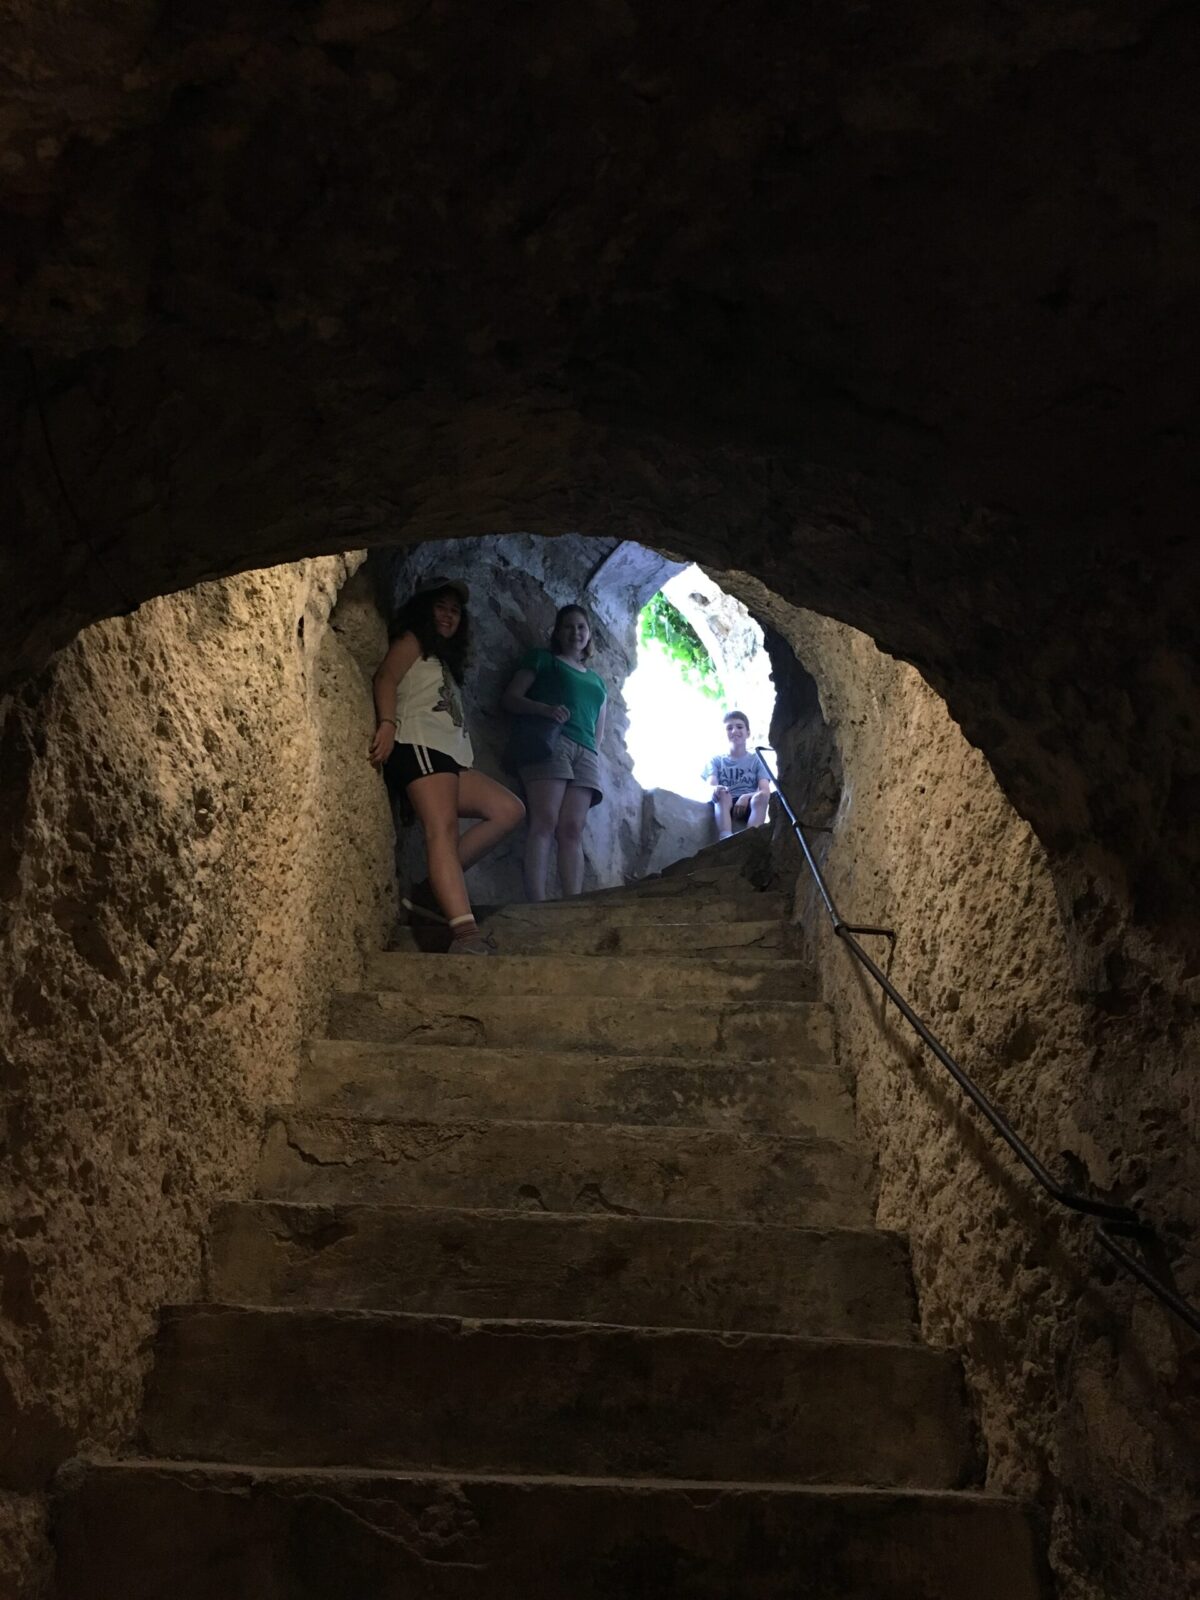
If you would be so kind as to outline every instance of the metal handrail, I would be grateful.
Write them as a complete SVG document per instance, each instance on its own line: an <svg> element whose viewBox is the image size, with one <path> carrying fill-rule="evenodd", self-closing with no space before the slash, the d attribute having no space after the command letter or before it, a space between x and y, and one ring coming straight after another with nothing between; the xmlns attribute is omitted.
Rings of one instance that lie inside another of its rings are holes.
<svg viewBox="0 0 1200 1600"><path fill-rule="evenodd" d="M1159 1278L1150 1268L1112 1235L1110 1228L1145 1239L1154 1237L1154 1229L1131 1208L1082 1195L1058 1182L1005 1116L948 1051L879 966L858 943L855 934L878 934L894 940L894 930L847 923L842 917L797 818L766 757L769 746L755 747L792 827L835 932L897 1008L914 1031L1052 1200L1061 1206L1096 1220L1096 1237L1103 1249L1194 1331L1200 1334L1200 1312Z"/></svg>

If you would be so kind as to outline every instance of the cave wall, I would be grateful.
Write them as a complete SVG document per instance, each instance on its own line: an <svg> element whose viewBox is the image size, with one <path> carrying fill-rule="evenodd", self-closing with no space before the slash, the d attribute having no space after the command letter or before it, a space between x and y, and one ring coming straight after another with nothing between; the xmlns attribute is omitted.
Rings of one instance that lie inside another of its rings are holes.
<svg viewBox="0 0 1200 1600"><path fill-rule="evenodd" d="M478 768L523 795L519 779L503 765L512 720L499 706L505 687L528 648L546 645L555 614L562 604L582 603L593 620L592 665L609 690L605 739L601 751L605 798L590 814L584 836L584 890L615 885L661 868L711 842L715 836L710 807L664 791L645 791L635 778L625 742L629 719L621 689L637 660L637 616L642 604L679 565L653 551L610 537L506 535L425 543L372 551L367 569L375 578L379 607L391 616L421 580L434 573L460 577L470 584L471 653L463 695ZM470 873L469 889L476 904L495 904L523 900L521 860L526 834L523 825ZM399 871L406 880L424 873L424 856L419 827L404 829L399 840ZM556 894L557 870L551 851L550 894Z"/></svg>
<svg viewBox="0 0 1200 1600"><path fill-rule="evenodd" d="M318 559L212 583L87 629L38 677L0 706L0 1280L0 1594L32 1593L46 1561L42 1493L54 1465L76 1450L114 1447L127 1435L138 1408L146 1339L160 1304L196 1296L201 1240L214 1196L246 1191L259 1142L264 1104L288 1096L302 1034L321 1026L330 982L357 975L363 951L379 945L393 914L390 828L382 787L365 758L372 719L367 682L327 620L339 585L359 557Z"/></svg>
<svg viewBox="0 0 1200 1600"><path fill-rule="evenodd" d="M813 759L801 681L794 685L775 654L782 687L777 735L785 785L801 813L834 829L811 834L843 916L898 931L891 975L948 1046L1063 1179L1137 1206L1162 1225L1167 1264L1183 1293L1200 1302L1200 1121L1194 1064L1200 1043L1196 983L1109 908L1079 902L1073 867L1051 859L1006 800L989 767L918 674L845 625L778 603L759 584L723 577L798 653L815 678L842 768L840 793ZM789 834L776 823L777 849L798 880L797 912L837 1017L841 1057L855 1075L858 1121L880 1167L879 1222L910 1235L925 1336L960 1350L988 1452L990 1486L1037 1499L1046 1512L1060 1600L1171 1600L1200 1591L1196 1507L1200 1500L1200 1346L1136 1284L1115 1274L1084 1226L1051 1215L1028 1179L857 967L831 930ZM1095 924L1105 921L1104 950L1120 949L1119 963L1096 961ZM883 961L887 944L865 939L871 954Z"/></svg>
<svg viewBox="0 0 1200 1600"><path fill-rule="evenodd" d="M1200 40L1194 8L1163 0L1098 0L1068 9L1025 0L969 13L952 0L812 9L698 0L531 9L528 28L455 0L432 12L353 4L109 7L64 0L8 16L0 207L9 256L0 283L0 586L12 607L0 641L0 682L17 681L88 622L208 577L350 546L489 531L614 533L757 574L785 599L847 620L922 669L1048 846L1090 851L1096 872L1195 954L1200 873L1197 639L1200 280L1192 176L1200 165L1200 120L1192 115Z"/></svg>

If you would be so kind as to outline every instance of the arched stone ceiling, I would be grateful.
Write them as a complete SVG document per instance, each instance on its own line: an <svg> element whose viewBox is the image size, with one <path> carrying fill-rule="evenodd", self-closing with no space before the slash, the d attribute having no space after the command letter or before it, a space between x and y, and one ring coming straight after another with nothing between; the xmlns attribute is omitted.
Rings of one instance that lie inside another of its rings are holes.
<svg viewBox="0 0 1200 1600"><path fill-rule="evenodd" d="M598 0L576 6L190 0L126 5L12 6L2 127L4 486L0 580L9 605L0 669L19 676L87 621L216 573L366 542L520 529L618 534L757 575L785 598L851 621L923 669L1052 849L1093 849L1093 866L1128 886L1146 917L1172 916L1197 886L1196 476L1200 130L1190 108L1200 64L1193 8L1142 0L802 4Z"/></svg>

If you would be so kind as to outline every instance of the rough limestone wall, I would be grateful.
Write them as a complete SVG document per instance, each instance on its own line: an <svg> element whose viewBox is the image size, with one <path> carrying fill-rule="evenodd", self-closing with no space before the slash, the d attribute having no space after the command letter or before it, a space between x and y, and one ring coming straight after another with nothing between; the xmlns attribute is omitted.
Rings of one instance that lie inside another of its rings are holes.
<svg viewBox="0 0 1200 1600"><path fill-rule="evenodd" d="M205 585L86 630L25 693L0 705L0 1268L0 1595L31 1593L46 1562L42 1493L55 1464L74 1451L119 1446L136 1417L147 1339L159 1304L197 1294L201 1240L213 1196L248 1189L266 1102L288 1096L303 1033L321 1027L330 982L356 973L363 948L380 943L392 910L390 826L382 789L364 757L372 718L366 681L326 621L348 561L335 556Z"/></svg>
<svg viewBox="0 0 1200 1600"><path fill-rule="evenodd" d="M1080 930L1093 911L1079 903L1060 913L1066 869L1053 876L1045 852L999 791L990 770L915 671L879 653L867 637L830 620L774 603L751 581L740 591L785 634L814 676L843 761L843 790L832 836L814 835L843 916L898 930L892 975L946 1042L1061 1177L1098 1186L1173 1228L1166 1241L1182 1291L1200 1300L1200 1260L1187 1247L1200 1223L1196 1005L1125 929L1120 987L1087 979L1091 956ZM1083 1228L1051 1219L1015 1161L993 1139L890 1009L885 1014L816 906L805 873L797 910L813 939L826 996L836 1009L842 1054L856 1071L858 1119L880 1162L879 1222L909 1233L926 1337L961 1350L987 1448L991 1487L1036 1498L1045 1510L1060 1600L1173 1600L1200 1592L1200 1414L1198 1345L1139 1288L1113 1276ZM878 958L887 946L864 940Z"/></svg>

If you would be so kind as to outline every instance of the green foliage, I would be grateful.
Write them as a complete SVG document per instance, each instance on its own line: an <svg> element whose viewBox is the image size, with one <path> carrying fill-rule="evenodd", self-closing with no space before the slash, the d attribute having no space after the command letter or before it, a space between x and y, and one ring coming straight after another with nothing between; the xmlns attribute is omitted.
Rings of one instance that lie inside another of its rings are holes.
<svg viewBox="0 0 1200 1600"><path fill-rule="evenodd" d="M678 609L660 591L643 608L639 617L639 638L642 645L658 648L676 664L684 681L711 699L724 699L724 689L712 659L699 636Z"/></svg>

